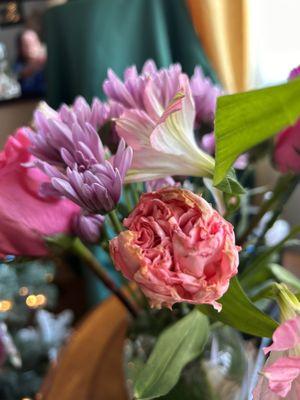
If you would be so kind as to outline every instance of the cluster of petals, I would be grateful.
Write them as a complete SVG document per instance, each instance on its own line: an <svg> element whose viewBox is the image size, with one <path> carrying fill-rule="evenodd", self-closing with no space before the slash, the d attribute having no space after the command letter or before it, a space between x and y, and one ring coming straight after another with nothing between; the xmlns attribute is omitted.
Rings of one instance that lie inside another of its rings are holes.
<svg viewBox="0 0 300 400"><path fill-rule="evenodd" d="M108 212L115 208L121 196L123 181L132 159L132 149L126 146L124 140L120 141L115 155L108 157L99 135L99 130L109 119L118 116L122 107L118 105L110 105L102 103L96 98L90 107L83 98L78 98L72 107L63 105L57 113L45 104L41 110L35 111L34 122L35 132L30 133L32 154L38 159L35 164L50 178L50 182L43 185L40 190L44 195L63 196L69 199L81 207L82 211L82 218L74 222L74 226L78 227L80 233L87 233L87 238L94 236L97 231L96 225L98 224L98 232L103 220L100 214ZM98 215L97 219L92 217Z"/></svg>
<svg viewBox="0 0 300 400"><path fill-rule="evenodd" d="M205 78L200 67L195 67L195 72L191 79L182 72L180 64L175 64L167 68L158 69L153 61L149 60L145 64L140 75L134 66L127 69L124 74L124 83L110 70L108 74L108 79L104 82L103 89L108 98L124 107L124 111L117 120L117 133L134 149L134 154L132 166L127 177L127 182L159 179L172 175L212 176L214 165L213 159L200 149L195 139L194 128L202 122L213 124L216 101L219 91L208 78Z"/></svg>
<svg viewBox="0 0 300 400"><path fill-rule="evenodd" d="M72 233L72 225L79 212L79 207L69 200L42 196L39 192L40 185L49 182L49 179L43 172L36 168L28 168L27 164L35 161L29 151L30 141L25 128L20 128L15 134L9 137L2 152L0 152L0 188L1 192L0 203L0 217L1 221L0 240L0 258L9 255L43 256L48 254L48 250L43 239L46 236L50 236L61 233L69 234Z"/></svg>
<svg viewBox="0 0 300 400"><path fill-rule="evenodd" d="M273 335L273 343L264 349L265 354L270 354L265 366L262 371L259 381L253 393L254 400L278 400L282 399L291 400L296 400L300 399L300 316L297 316L282 323L275 331Z"/></svg>
<svg viewBox="0 0 300 400"><path fill-rule="evenodd" d="M151 306L159 308L163 306L169 307L178 302L186 302L194 304L211 304L219 311L222 305L216 301L227 291L230 280L237 272L239 247L235 245L235 238L232 225L228 222L201 197L196 195L189 191L175 187L167 187L160 190L142 195L138 205L123 223L127 230L122 232L110 242L110 252L116 268L122 272L126 278L137 283L149 300Z"/></svg>

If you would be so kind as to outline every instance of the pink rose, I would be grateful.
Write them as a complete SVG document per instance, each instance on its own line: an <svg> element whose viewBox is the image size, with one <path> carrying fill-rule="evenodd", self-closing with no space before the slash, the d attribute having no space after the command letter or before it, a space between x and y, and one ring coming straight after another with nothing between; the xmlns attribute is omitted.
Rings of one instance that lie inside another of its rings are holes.
<svg viewBox="0 0 300 400"><path fill-rule="evenodd" d="M300 118L296 123L296 124L283 130L277 137L275 145L274 160L277 167L283 174L290 171L296 173L300 173Z"/></svg>
<svg viewBox="0 0 300 400"><path fill-rule="evenodd" d="M141 196L140 202L123 224L129 229L121 233L109 243L111 255L117 269L122 271L126 278L136 282L148 298L152 307L170 306L177 302L186 302L196 304L211 304L220 311L221 306L217 301L228 289L230 278L237 274L238 262L238 248L235 244L235 238L232 225L221 217L202 197L196 195L189 191L174 187L168 187Z"/></svg>
<svg viewBox="0 0 300 400"><path fill-rule="evenodd" d="M32 157L28 151L30 142L27 136L25 129L19 129L14 136L9 137L2 152L0 152L0 222L0 257L7 255L19 255L42 256L47 254L47 250L42 237L62 233L69 233L71 229L73 216L78 213L79 209L76 205L69 201L65 200L41 197L39 194L39 190L41 183L48 182L48 178L39 170L35 168L28 168L23 164L32 161Z"/></svg>
<svg viewBox="0 0 300 400"><path fill-rule="evenodd" d="M293 400L300 399L300 317L297 316L282 323L275 331L273 335L273 343L268 347L264 348L265 354L271 353L262 371L257 385L254 391L254 400L278 400L283 398L287 400Z"/></svg>

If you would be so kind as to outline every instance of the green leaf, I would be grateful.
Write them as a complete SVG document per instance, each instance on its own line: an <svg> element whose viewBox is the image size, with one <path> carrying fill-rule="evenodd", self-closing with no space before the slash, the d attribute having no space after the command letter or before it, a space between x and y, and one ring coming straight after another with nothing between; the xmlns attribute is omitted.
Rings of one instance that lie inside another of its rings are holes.
<svg viewBox="0 0 300 400"><path fill-rule="evenodd" d="M231 168L226 176L219 184L215 185L218 189L228 194L238 195L246 193L245 189L243 187L238 181L235 172L233 168Z"/></svg>
<svg viewBox="0 0 300 400"><path fill-rule="evenodd" d="M218 320L237 329L242 332L261 337L272 337L273 331L278 326L277 322L261 311L253 304L240 285L238 279L236 277L232 278L228 291L225 294L219 301L222 305L222 311L218 312L208 305L203 305L197 306L201 311L215 320Z"/></svg>
<svg viewBox="0 0 300 400"><path fill-rule="evenodd" d="M295 290L300 291L300 280L292 273L285 268L280 265L276 264L270 264L268 267L273 275L278 281L286 284L289 286L293 287Z"/></svg>
<svg viewBox="0 0 300 400"><path fill-rule="evenodd" d="M209 333L209 323L207 317L195 308L192 312L168 328L160 335L154 348L145 366L138 376L134 389L134 395L136 399L142 400L151 399L162 396L168 393L178 381L181 372L184 366L191 361L201 353L208 339Z"/></svg>
<svg viewBox="0 0 300 400"><path fill-rule="evenodd" d="M214 179L214 184L218 187L226 176L228 171L238 156L258 144L274 135L287 126L294 124L300 115L300 78L291 81L285 84L252 91L219 97L217 103L215 126L216 146L216 165Z"/></svg>

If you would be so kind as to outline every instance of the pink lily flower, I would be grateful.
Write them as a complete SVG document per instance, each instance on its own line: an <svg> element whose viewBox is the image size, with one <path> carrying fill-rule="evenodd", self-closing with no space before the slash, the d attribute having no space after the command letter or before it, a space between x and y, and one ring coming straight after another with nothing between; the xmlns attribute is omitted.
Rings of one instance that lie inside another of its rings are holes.
<svg viewBox="0 0 300 400"><path fill-rule="evenodd" d="M300 400L300 316L297 316L282 323L275 331L273 335L273 343L268 347L264 348L265 354L271 353L263 369L257 385L253 393L253 400L279 400L283 398L287 400Z"/></svg>

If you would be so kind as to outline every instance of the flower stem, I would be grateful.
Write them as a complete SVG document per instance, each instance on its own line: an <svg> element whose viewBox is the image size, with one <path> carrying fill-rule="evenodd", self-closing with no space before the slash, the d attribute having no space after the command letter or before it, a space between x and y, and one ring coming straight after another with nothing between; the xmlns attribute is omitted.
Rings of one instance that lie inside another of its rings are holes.
<svg viewBox="0 0 300 400"><path fill-rule="evenodd" d="M123 227L118 217L116 210L113 210L109 212L108 215L112 224L115 229L116 233L120 234L123 230Z"/></svg>
<svg viewBox="0 0 300 400"><path fill-rule="evenodd" d="M130 188L133 198L135 205L139 202L139 195L137 189L137 188L133 182L131 185L130 183Z"/></svg>
<svg viewBox="0 0 300 400"><path fill-rule="evenodd" d="M119 300L121 301L133 318L137 318L137 311L128 299L124 294L117 286L109 276L105 270L91 252L78 238L74 242L72 249L73 251L85 264L103 283L112 293L116 295Z"/></svg>

